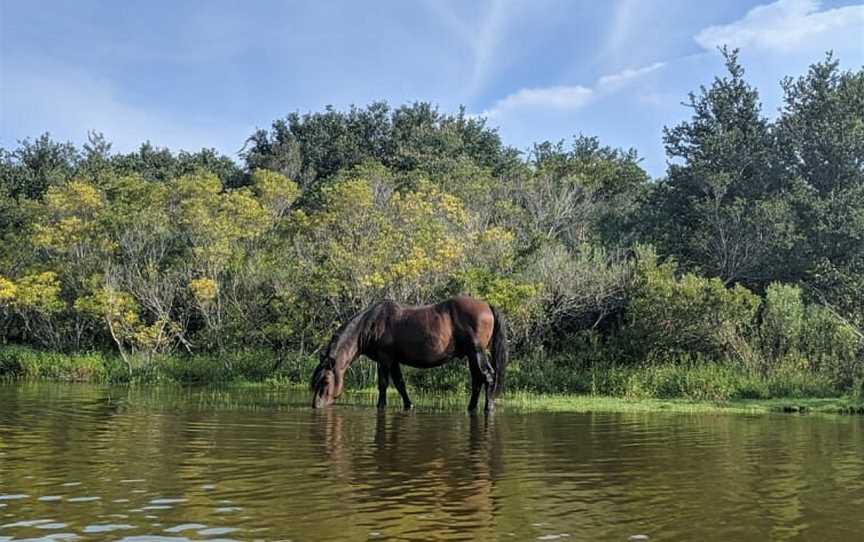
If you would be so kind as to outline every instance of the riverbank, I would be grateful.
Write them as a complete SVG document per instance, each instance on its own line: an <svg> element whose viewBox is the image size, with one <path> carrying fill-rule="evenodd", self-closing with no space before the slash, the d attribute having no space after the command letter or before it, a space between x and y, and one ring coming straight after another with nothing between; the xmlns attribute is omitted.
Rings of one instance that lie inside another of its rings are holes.
<svg viewBox="0 0 864 542"><path fill-rule="evenodd" d="M638 367L566 367L559 361L517 360L512 362L507 374L507 392L501 402L503 409L519 411L584 412L713 412L758 413L782 412L797 413L864 414L864 397L859 391L838 389L826 376L785 368L761 375L722 365L687 366L667 364ZM278 357L267 351L236 352L220 356L160 356L129 367L119 357L102 353L64 354L17 346L1 346L0 351L0 378L21 381L69 381L146 386L153 385L214 386L214 398L226 389L239 388L305 389L316 360L312 356L295 354ZM443 370L405 371L410 393L418 408L446 409L465 408L468 373L463 364L453 363ZM348 392L339 402L358 405L372 404L377 393L375 366L370 363L360 363L348 373ZM392 389L391 405L399 405L398 397Z"/></svg>
<svg viewBox="0 0 864 542"><path fill-rule="evenodd" d="M755 414L781 413L818 414L864 414L864 401L849 397L813 398L734 399L723 401L695 401L684 399L654 399L650 398L632 399L617 397L582 395L535 395L524 393L515 393L506 397L507 408L522 409L530 411L569 412L649 412L706 413L717 412Z"/></svg>
<svg viewBox="0 0 864 542"><path fill-rule="evenodd" d="M714 413L743 414L763 414L776 413L799 414L864 415L864 400L847 397L748 399L734 399L722 401L703 401L678 398L632 398L585 394L540 394L521 391L507 392L497 402L497 409L508 412L641 413L662 412L704 414ZM410 394L416 408L423 410L463 410L468 401L467 393L445 393L415 392ZM373 406L377 398L377 390L351 390L336 403L343 406ZM401 403L398 394L391 390L388 394L388 408L399 410Z"/></svg>

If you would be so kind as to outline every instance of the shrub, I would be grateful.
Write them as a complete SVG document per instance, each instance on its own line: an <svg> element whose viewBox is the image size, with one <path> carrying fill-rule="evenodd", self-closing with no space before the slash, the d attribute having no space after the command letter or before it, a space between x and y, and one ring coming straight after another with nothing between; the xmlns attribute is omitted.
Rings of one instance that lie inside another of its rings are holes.
<svg viewBox="0 0 864 542"><path fill-rule="evenodd" d="M23 346L6 345L0 348L0 376L30 379L45 379L67 381L103 381L108 379L108 367L110 363L105 356L99 353L80 353L69 355L57 352L46 352Z"/></svg>
<svg viewBox="0 0 864 542"><path fill-rule="evenodd" d="M801 297L801 290L796 286L778 283L771 283L766 290L759 328L760 341L763 355L769 359L780 359L788 355L799 352L801 334L805 327L805 307Z"/></svg>
<svg viewBox="0 0 864 542"><path fill-rule="evenodd" d="M841 321L829 310L821 306L811 305L805 310L805 319L801 336L801 352L808 360L810 369L829 376L840 388L852 388L855 381L864 377L864 363L861 358L864 346L860 337L852 327Z"/></svg>
<svg viewBox="0 0 864 542"><path fill-rule="evenodd" d="M751 354L747 339L752 331L753 321L760 304L760 298L739 284L729 289L718 279L700 277L690 273L677 278L675 262L658 263L656 254L652 250L640 249L635 279L629 293L626 321L618 342L622 352L630 361L702 356L709 359L719 360L732 358L747 359Z"/></svg>

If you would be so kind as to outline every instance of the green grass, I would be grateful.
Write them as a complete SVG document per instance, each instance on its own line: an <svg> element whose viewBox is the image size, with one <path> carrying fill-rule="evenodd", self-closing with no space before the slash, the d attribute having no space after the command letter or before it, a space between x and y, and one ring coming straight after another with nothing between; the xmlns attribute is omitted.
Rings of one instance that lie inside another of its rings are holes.
<svg viewBox="0 0 864 542"><path fill-rule="evenodd" d="M746 399L723 401L698 401L683 399L628 398L592 395L562 394L541 394L519 391L506 394L496 402L496 411L511 413L554 412L654 413L658 412L704 414L762 414L777 413L815 415L831 415L864 414L864 401L846 397L791 399ZM308 403L308 390L302 384L269 382L248 382L219 386L208 386L188 389L193 401L204 408L241 408L306 407ZM430 392L409 388L409 393L417 411L464 411L468 402L468 395L460 392ZM332 408L374 408L377 401L377 390L369 388L347 391ZM394 388L388 390L388 410L401 410L401 400ZM177 390L169 387L169 395L174 398ZM139 388L142 393L148 388Z"/></svg>
<svg viewBox="0 0 864 542"><path fill-rule="evenodd" d="M661 399L651 398L631 398L583 394L540 394L522 391L508 392L496 401L496 409L509 412L608 412L612 413L643 412L714 413L738 413L757 414L780 413L815 414L864 414L864 400L847 397L807 398L740 399L720 401L692 400L676 398ZM438 393L409 389L409 394L416 408L434 410L458 410L466 408L469 395L462 393ZM374 405L377 398L377 390L367 389L348 392L336 402L341 406ZM391 388L388 392L388 408L401 409L401 398Z"/></svg>
<svg viewBox="0 0 864 542"><path fill-rule="evenodd" d="M665 399L647 398L634 399L619 397L584 395L542 395L520 392L506 395L503 401L508 409L531 411L570 412L653 412L660 411L690 413L726 412L731 413L770 413L774 412L797 413L854 414L864 414L864 401L846 397L789 399L785 398L761 399L736 399L720 401L712 401L669 398Z"/></svg>
<svg viewBox="0 0 864 542"><path fill-rule="evenodd" d="M673 412L733 412L752 413L785 412L864 414L864 395L861 381L843 387L828 375L804 370L798 365L779 365L766 374L756 374L738 367L712 363L690 364L669 362L639 367L604 365L580 367L565 357L514 360L507 374L507 393L501 401L502 408L513 411L628 412L668 411ZM27 346L0 346L0 377L22 381L79 381L142 385L158 384L209 385L217 392L220 387L268 386L277 389L304 389L316 360L308 355L285 355L280 361L273 352L256 350L230 353L225 355L159 356L149 360L135 359L131 372L118 356L99 352L73 354L39 351ZM467 402L468 371L464 364L453 363L443 369L405 371L412 398L420 408L446 409L463 408ZM353 366L347 378L349 392L339 402L346 404L374 404L376 393L376 367L368 361ZM391 387L390 405L398 406L401 402Z"/></svg>

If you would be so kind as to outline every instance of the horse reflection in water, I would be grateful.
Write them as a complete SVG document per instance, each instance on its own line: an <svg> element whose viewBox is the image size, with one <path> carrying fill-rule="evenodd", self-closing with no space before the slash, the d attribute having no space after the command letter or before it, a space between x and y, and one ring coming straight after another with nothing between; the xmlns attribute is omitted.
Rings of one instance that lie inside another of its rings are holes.
<svg viewBox="0 0 864 542"><path fill-rule="evenodd" d="M418 414L379 410L374 417L365 412L327 409L320 411L311 427L314 442L319 442L330 466L326 475L332 479L331 487L339 488L339 512L354 524L385 536L407 540L496 539L496 484L503 471L501 424L493 417L455 418L451 415Z"/></svg>
<svg viewBox="0 0 864 542"><path fill-rule="evenodd" d="M485 411L490 411L494 406L494 398L502 391L507 360L506 327L500 313L488 304L466 296L458 296L434 305L415 307L404 306L392 301L380 302L361 312L344 324L334 335L328 346L322 350L320 362L313 373L311 381L313 392L312 406L317 409L331 404L343 393L345 372L362 354L378 364L379 409L386 406L386 391L391 380L401 396L405 408L410 409L412 404L408 396L401 370L401 364L423 369L441 366L454 359L467 358L471 374L471 397L467 408L472 411L476 409L480 391L485 388Z"/></svg>

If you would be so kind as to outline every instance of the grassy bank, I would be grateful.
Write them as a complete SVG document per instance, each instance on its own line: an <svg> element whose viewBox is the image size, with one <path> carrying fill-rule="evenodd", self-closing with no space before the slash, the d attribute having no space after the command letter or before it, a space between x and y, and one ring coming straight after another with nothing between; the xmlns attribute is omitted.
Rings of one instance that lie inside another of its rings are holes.
<svg viewBox="0 0 864 542"><path fill-rule="evenodd" d="M506 408L533 411L655 411L704 412L720 410L734 412L809 412L864 413L864 395L859 382L844 389L826 376L788 366L780 366L762 373L728 365L665 363L640 367L604 366L580 367L565 358L541 358L514 359L507 373ZM42 351L20 346L2 346L0 350L0 377L8 379L150 384L164 383L265 385L275 387L304 387L316 361L313 356L294 354L278 356L271 351L235 352L216 357L210 355L164 356L136 360L131 369L117 356L103 353L66 354ZM422 406L448 408L465 400L468 372L464 364L454 363L442 369L422 371L408 369L405 373L413 394ZM348 373L349 396L362 403L375 393L376 373L373 363L359 361Z"/></svg>
<svg viewBox="0 0 864 542"><path fill-rule="evenodd" d="M714 413L750 414L787 413L805 414L864 415L864 400L849 396L810 398L732 399L720 401L695 400L680 398L617 397L605 395L579 394L544 394L522 391L508 391L499 402L498 409L510 412L643 413L660 412L701 414ZM423 410L463 410L468 401L468 395L464 393L416 391L410 394L416 408ZM370 389L352 391L339 399L339 404L343 406L371 406L375 404L378 391ZM395 410L400 409L401 401L397 393L391 389L388 393L388 405Z"/></svg>
<svg viewBox="0 0 864 542"><path fill-rule="evenodd" d="M637 399L617 397L586 395L548 395L517 392L506 396L507 408L532 411L569 412L653 412L660 411L686 413L701 413L718 412L759 414L770 413L788 413L855 414L864 414L864 400L852 397L812 398L733 399L722 401L704 401L670 398L666 399L650 398Z"/></svg>

